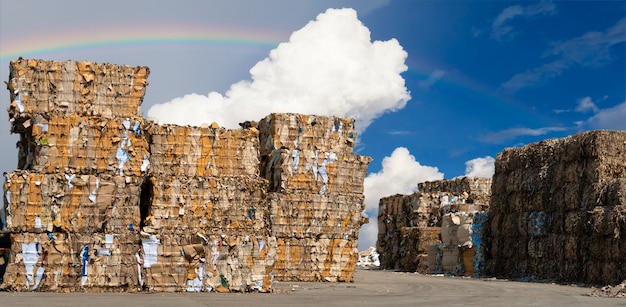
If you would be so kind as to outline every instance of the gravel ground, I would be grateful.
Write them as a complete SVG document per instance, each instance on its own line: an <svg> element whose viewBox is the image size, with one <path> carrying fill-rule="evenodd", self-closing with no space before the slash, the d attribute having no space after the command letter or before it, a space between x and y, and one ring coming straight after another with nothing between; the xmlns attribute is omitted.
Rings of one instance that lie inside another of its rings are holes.
<svg viewBox="0 0 626 307"><path fill-rule="evenodd" d="M377 270L366 270L358 269L355 273L355 283L329 283L277 282L273 284L273 293L111 293L86 293L0 292L0 306L87 306L91 307L102 306L285 306L424 306L626 306L626 298L611 298L590 296L594 289L582 287L541 283L516 282L491 279L476 279L453 277L434 276Z"/></svg>

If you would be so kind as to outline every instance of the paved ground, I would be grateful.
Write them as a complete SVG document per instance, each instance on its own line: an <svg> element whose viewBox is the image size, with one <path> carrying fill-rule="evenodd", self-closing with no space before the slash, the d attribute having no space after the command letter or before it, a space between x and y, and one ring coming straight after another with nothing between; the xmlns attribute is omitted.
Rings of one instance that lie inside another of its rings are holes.
<svg viewBox="0 0 626 307"><path fill-rule="evenodd" d="M28 293L0 292L0 306L87 306L91 307L102 306L114 307L129 306L275 306L401 306L626 306L626 298L586 297L593 289L573 286L533 283L430 276L415 274L373 270L356 270L354 283L294 283L282 282L273 284L276 293L264 294L256 293L244 294L232 293L228 294L210 293L98 293Z"/></svg>

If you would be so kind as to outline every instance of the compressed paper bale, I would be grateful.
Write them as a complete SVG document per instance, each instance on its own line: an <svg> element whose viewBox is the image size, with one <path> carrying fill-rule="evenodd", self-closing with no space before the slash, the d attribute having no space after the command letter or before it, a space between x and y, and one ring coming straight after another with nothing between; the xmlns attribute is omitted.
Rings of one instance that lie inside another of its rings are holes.
<svg viewBox="0 0 626 307"><path fill-rule="evenodd" d="M472 242L470 237L472 222L473 222L474 214L469 214L462 212L450 213L443 216L441 231L441 239L444 244L463 246L471 246Z"/></svg>
<svg viewBox="0 0 626 307"><path fill-rule="evenodd" d="M283 148L290 150L298 149L301 150L318 150L324 152L347 153L351 153L353 149L356 138L356 131L354 128L354 119L329 116L321 116L286 113L273 113L260 120L258 126L260 133L259 137L261 146L260 153L262 157L269 155L274 150Z"/></svg>
<svg viewBox="0 0 626 307"><path fill-rule="evenodd" d="M423 182L418 184L418 189L421 193L430 194L435 194L440 197L443 205L458 205L458 211L466 212L479 211L484 211L488 209L491 192L492 178L470 177L461 177L456 179L431 181Z"/></svg>
<svg viewBox="0 0 626 307"><path fill-rule="evenodd" d="M475 274L474 267L475 248L473 247L464 247L462 248L461 249L461 258L463 263L464 273L465 276L471 276Z"/></svg>
<svg viewBox="0 0 626 307"><path fill-rule="evenodd" d="M258 176L260 167L259 156L259 143L258 132L257 128L241 129L232 129L167 125L159 125L153 122L149 122L146 129L151 136L150 150L151 154L151 173L155 176L213 177L222 176Z"/></svg>
<svg viewBox="0 0 626 307"><path fill-rule="evenodd" d="M121 291L136 290L140 288L136 254L139 250L139 234L127 232L120 234L109 233L77 234L58 233L38 234L25 232L10 234L12 242L10 259L4 279L2 288L17 291L55 291L59 292L80 291L100 292L105 291Z"/></svg>
<svg viewBox="0 0 626 307"><path fill-rule="evenodd" d="M434 244L429 246L428 247L427 251L428 259L428 266L427 273L432 274L438 273L442 273L443 270L441 265L442 251L440 247L444 245L440 244Z"/></svg>
<svg viewBox="0 0 626 307"><path fill-rule="evenodd" d="M557 191L561 188L567 188L570 193L565 193L565 201L561 206L566 205L568 210L575 209L592 204L601 196L606 182L619 178L626 178L626 143L626 131L606 131L598 130L585 132L559 139L551 139L517 148L508 148L498 154L495 165L496 171L493 178L494 185L492 202L496 207L490 211L496 213L507 208L501 207L502 203L516 202L513 198L522 198L518 203L530 206L525 208L508 208L517 212L526 211L545 211L550 208L557 209L550 200L553 191ZM572 204L579 204L573 208ZM570 178L565 181L561 178Z"/></svg>
<svg viewBox="0 0 626 307"><path fill-rule="evenodd" d="M607 276L600 277L604 272L596 265L589 266L587 274L572 273L573 268L582 268L589 265L583 262L590 258L599 263L607 263L623 258L620 248L626 237L626 195L626 158L626 131L589 131L564 138L547 140L521 147L505 149L496 159L490 210L488 222L487 249L490 255L487 260L498 264L488 266L491 271L487 274L510 278L548 279L564 282L594 283L618 280L619 273L606 271ZM517 254L509 253L515 244L522 248ZM509 227L512 221L518 225L514 228ZM520 266L525 268L523 275Z"/></svg>
<svg viewBox="0 0 626 307"><path fill-rule="evenodd" d="M210 291L225 292L249 292L253 291L266 292L271 290L271 275L276 259L276 238L269 236L246 235L194 234L189 233L185 235L176 235L162 234L142 239L142 256L145 286L154 291L171 292L206 292Z"/></svg>
<svg viewBox="0 0 626 307"><path fill-rule="evenodd" d="M129 233L104 233L82 234L69 234L71 251L79 251L77 258L81 260L80 287L91 289L88 291L136 291L141 288L138 261L138 253L140 249L140 244L138 232L131 232Z"/></svg>
<svg viewBox="0 0 626 307"><path fill-rule="evenodd" d="M432 241L423 239L422 234L435 227L439 230L443 243L457 245L478 245L482 242L473 243L470 234L474 215L482 208L488 208L491 180L487 178L474 178L466 177L453 180L445 180L421 183L417 186L420 192L409 195L395 195L382 198L379 202L378 221L380 225L377 244L377 248L381 256L381 266L386 268L413 271L420 265L416 262L428 253L421 243L428 244L441 243L438 232L434 237ZM402 233L415 227L414 235L402 236ZM456 225L445 218L447 213L450 220L453 216L457 221ZM408 254L414 260L405 260ZM485 257L481 252L478 256Z"/></svg>
<svg viewBox="0 0 626 307"><path fill-rule="evenodd" d="M144 221L144 230L153 233L194 233L201 230L236 232L246 231L261 234L270 232L268 221L269 217L268 204L266 199L267 181L262 178L245 176L221 177L159 177L149 177L150 184L146 188L151 196L150 206Z"/></svg>
<svg viewBox="0 0 626 307"><path fill-rule="evenodd" d="M272 234L278 237L296 237L300 238L324 235L347 239L356 240L361 226L364 222L363 213L365 207L363 203L364 198L362 194L328 194L292 193L288 194L278 193L269 193L268 198L270 214L270 222Z"/></svg>
<svg viewBox="0 0 626 307"><path fill-rule="evenodd" d="M433 197L429 194L415 193L409 195L395 195L382 198L379 201L378 219L379 223L386 224L385 228L379 228L379 233L383 233L391 231L396 231L402 227L428 227L441 226L441 203L438 196Z"/></svg>
<svg viewBox="0 0 626 307"><path fill-rule="evenodd" d="M440 237L441 227L401 227L398 232L391 233L390 235L379 236L377 243L377 250L382 250L381 255L385 255L381 258L381 268L405 271L417 271L421 266L425 269L429 266L422 262L427 260L428 250L429 246L441 243Z"/></svg>
<svg viewBox="0 0 626 307"><path fill-rule="evenodd" d="M368 170L368 165L372 161L371 157L354 154L350 152L326 152L315 149L276 149L266 156L263 169L264 177L270 181L270 191L285 192L298 191L323 194L328 193L363 193L363 182Z"/></svg>
<svg viewBox="0 0 626 307"><path fill-rule="evenodd" d="M428 252L428 247L432 245L441 243L439 232L440 232L440 227L427 227L423 228L419 227L405 227L401 229L400 234L401 238L399 246L399 253L400 257L395 260L394 268L404 271L417 271L422 266L427 267L421 263L422 259L427 258Z"/></svg>
<svg viewBox="0 0 626 307"><path fill-rule="evenodd" d="M20 134L18 168L31 170L43 173L66 173L97 174L104 173L123 176L143 176L147 173L150 155L147 141L141 127L143 120L139 117L118 117L112 118L80 116L76 115L56 116L42 115L36 114L26 124L14 125L12 131Z"/></svg>
<svg viewBox="0 0 626 307"><path fill-rule="evenodd" d="M61 230L72 233L89 233L102 231L111 232L119 232L129 229L139 228L140 222L140 189L143 178L105 175L44 174L27 171L18 171L5 174L4 194L7 229L13 233L22 232L49 232Z"/></svg>
<svg viewBox="0 0 626 307"><path fill-rule="evenodd" d="M285 238L277 237L277 259L274 268L274 277L279 281L309 281L349 282L353 281L353 275L358 257L357 240L334 239L325 237L315 238Z"/></svg>
<svg viewBox="0 0 626 307"><path fill-rule="evenodd" d="M442 258L441 262L443 271L445 273L451 273L457 275L463 273L462 266L462 260L460 257L460 248L455 245L446 245L442 247Z"/></svg>
<svg viewBox="0 0 626 307"><path fill-rule="evenodd" d="M70 61L60 62L18 58L10 63L10 73L8 86L11 96L11 104L8 110L11 122L19 122L38 114L45 114L59 116L77 115L81 116L132 117L141 116L139 109L143 99L149 73L148 67Z"/></svg>

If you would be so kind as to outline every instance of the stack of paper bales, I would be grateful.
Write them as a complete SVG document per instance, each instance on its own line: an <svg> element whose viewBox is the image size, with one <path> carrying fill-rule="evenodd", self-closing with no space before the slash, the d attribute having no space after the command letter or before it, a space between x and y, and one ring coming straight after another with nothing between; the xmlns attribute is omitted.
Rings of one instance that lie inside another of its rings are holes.
<svg viewBox="0 0 626 307"><path fill-rule="evenodd" d="M10 79L8 85L11 95L9 114L12 132L21 135L18 144L18 170L5 174L4 197L6 224L12 243L9 261L2 287L18 290L93 291L127 290L140 288L140 274L138 267L140 208L140 191L149 158L147 142L141 130L143 124L139 110L147 82L148 68L70 61L62 62L19 59L10 63Z"/></svg>
<svg viewBox="0 0 626 307"><path fill-rule="evenodd" d="M363 182L371 158L352 153L356 136L353 119L292 114L271 114L258 122L261 160L261 175L269 180L269 201L271 232L276 236L278 247L274 275L278 281L352 281L358 257L357 239L360 226L364 223L363 212Z"/></svg>
<svg viewBox="0 0 626 307"><path fill-rule="evenodd" d="M497 156L490 210L485 227L486 255L488 273L497 277L527 280L554 280L564 282L606 285L619 283L626 279L626 184L626 131L588 131L564 138L547 140L521 147L506 149Z"/></svg>
<svg viewBox="0 0 626 307"><path fill-rule="evenodd" d="M418 192L408 195L395 195L384 198L379 201L377 250L380 252L381 268L408 271L418 271L424 273L444 273L465 274L469 272L462 264L462 252L473 248L472 242L469 238L469 229L477 212L482 212L488 208L491 179L462 177L457 179L418 183ZM456 236L459 230L468 232L461 237ZM446 265L442 266L441 257L446 254Z"/></svg>
<svg viewBox="0 0 626 307"><path fill-rule="evenodd" d="M271 287L271 275L276 257L276 239L270 235L268 202L266 198L268 181L259 177L259 151L258 130L254 127L243 129L224 129L215 125L200 127L161 125L150 123L146 131L151 135L150 150L152 154L149 180L144 188L144 194L149 204L144 212L143 231L153 236L143 239L144 254L152 259L142 265L146 268L146 286L156 291L213 291L226 292L269 291Z"/></svg>
<svg viewBox="0 0 626 307"><path fill-rule="evenodd" d="M244 122L241 129L224 129L216 123L199 127L163 125L143 120L139 110L147 84L148 68L86 62L27 60L12 61L8 87L11 93L10 119L12 132L18 134L18 169L5 175L3 212L11 242L9 257L1 250L2 260L9 260L1 287L14 290L65 291L209 291L226 292L271 291L271 280L318 281L351 281L358 257L357 238L360 226L367 220L363 217L363 182L371 158L352 153L356 136L353 119L291 114L272 114L258 122Z"/></svg>

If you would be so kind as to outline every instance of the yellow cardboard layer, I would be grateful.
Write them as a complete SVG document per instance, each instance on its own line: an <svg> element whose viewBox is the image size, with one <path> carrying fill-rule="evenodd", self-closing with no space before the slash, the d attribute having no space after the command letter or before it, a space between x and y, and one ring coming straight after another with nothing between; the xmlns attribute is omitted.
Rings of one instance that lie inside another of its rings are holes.
<svg viewBox="0 0 626 307"><path fill-rule="evenodd" d="M73 233L88 233L102 231L120 232L130 229L138 229L140 222L140 196L141 178L111 176L103 174L99 175L46 174L24 171L5 174L4 194L7 229L13 232L42 232L63 231Z"/></svg>
<svg viewBox="0 0 626 307"><path fill-rule="evenodd" d="M267 181L261 178L244 176L235 176L233 177L212 177L208 178L200 177L151 177L152 199L149 215L144 222L146 231L153 233L193 233L203 230L233 232L238 233L242 231L261 233L269 231L268 216L268 204L266 199Z"/></svg>
<svg viewBox="0 0 626 307"><path fill-rule="evenodd" d="M190 233L186 235L175 235L163 234L149 238L144 238L145 242L157 243L155 263L144 263L143 267L145 287L154 291L181 292L179 291L202 292L216 291L221 292L268 292L271 288L271 276L276 258L276 241L275 237L256 235L251 233L234 235L214 234L194 234ZM145 245L141 253L143 257L147 251Z"/></svg>
<svg viewBox="0 0 626 307"><path fill-rule="evenodd" d="M88 116L119 117L140 116L139 108L142 102L149 74L149 67L119 65L113 64L100 64L91 62L28 60L21 58L10 63L10 79L8 85L11 95L11 105L9 109L10 119L37 114L74 115Z"/></svg>
<svg viewBox="0 0 626 307"><path fill-rule="evenodd" d="M364 221L362 214L365 208L362 194L342 195L332 194L288 193L269 193L270 222L273 236L286 237L309 238L324 235L353 240L357 240L359 230Z"/></svg>
<svg viewBox="0 0 626 307"><path fill-rule="evenodd" d="M22 124L22 129L18 131L22 137L22 141L18 143L20 156L18 168L25 169L31 169L37 172L48 173L70 173L93 174L105 173L126 176L142 176L147 173L149 166L149 160L148 143L142 129L142 121L141 117L125 118L83 117L77 115L44 117L37 114L29 120L27 126Z"/></svg>
<svg viewBox="0 0 626 307"><path fill-rule="evenodd" d="M259 176L259 145L258 132L255 128L247 129L232 129L149 124L146 130L151 136L150 150L152 154L151 161L152 165L151 174L165 176L196 176L200 177L223 176Z"/></svg>
<svg viewBox="0 0 626 307"><path fill-rule="evenodd" d="M353 193L363 193L363 180L367 174L368 166L372 159L368 156L363 156L347 152L327 152L315 150L297 150L279 149L272 152L269 156L269 161L265 167L266 178L270 180L271 191L297 191L321 194L332 193L348 194Z"/></svg>
<svg viewBox="0 0 626 307"><path fill-rule="evenodd" d="M136 290L141 289L138 261L137 255L140 249L140 239L138 233L97 233L83 234L54 232L38 234L34 233L10 233L12 245L2 288L17 291L56 291L61 292L86 291L90 292Z"/></svg>
<svg viewBox="0 0 626 307"><path fill-rule="evenodd" d="M321 237L321 238L279 238L277 240L277 258L274 267L274 275L277 281L306 281L349 282L353 281L353 275L358 257L357 241L334 238Z"/></svg>
<svg viewBox="0 0 626 307"><path fill-rule="evenodd" d="M312 150L316 149L321 151L332 152L352 152L357 136L353 119L329 116L321 116L286 113L273 113L260 120L258 124L258 129L260 130L261 156L267 155L274 150L282 148L291 149Z"/></svg>

